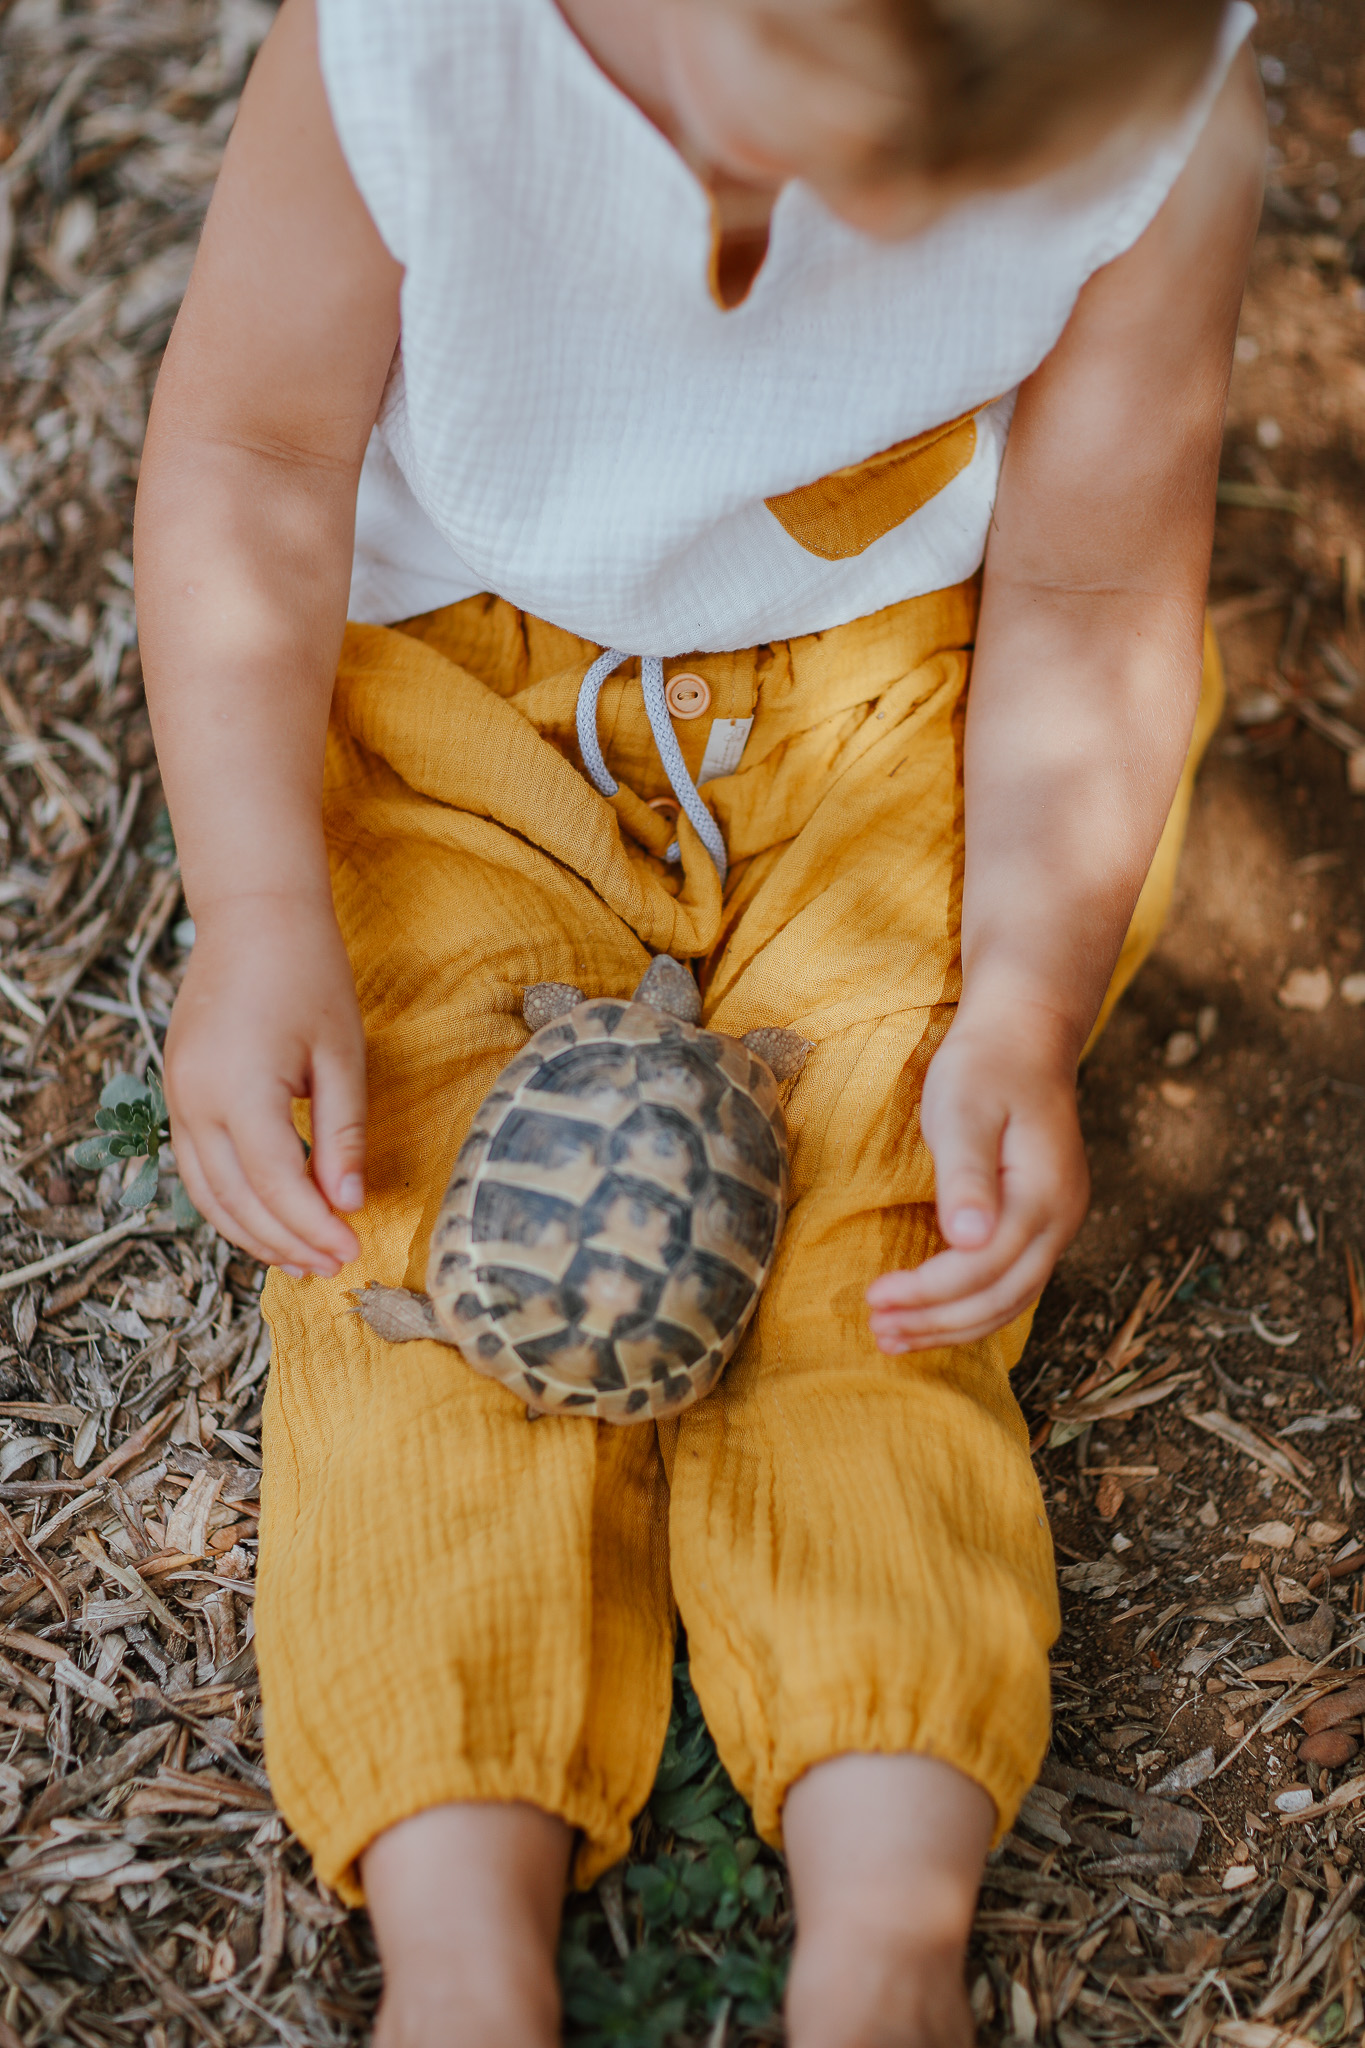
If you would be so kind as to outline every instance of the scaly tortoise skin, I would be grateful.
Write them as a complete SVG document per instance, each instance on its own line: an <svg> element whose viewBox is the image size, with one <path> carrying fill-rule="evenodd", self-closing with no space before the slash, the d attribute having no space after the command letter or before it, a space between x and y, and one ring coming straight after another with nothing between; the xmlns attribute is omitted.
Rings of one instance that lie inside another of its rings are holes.
<svg viewBox="0 0 1365 2048"><path fill-rule="evenodd" d="M790 1162L778 1081L796 1078L811 1047L793 1032L765 1028L738 1040L699 1027L699 992L688 970L663 955L652 962L633 999L585 998L566 984L539 984L525 992L524 1014L534 1036L498 1077L461 1148L430 1242L427 1296L371 1285L355 1296L366 1322L391 1342L430 1337L458 1346L469 1364L523 1396L530 1414L574 1414L624 1424L676 1413L710 1391L740 1341L772 1264L785 1216Z"/></svg>

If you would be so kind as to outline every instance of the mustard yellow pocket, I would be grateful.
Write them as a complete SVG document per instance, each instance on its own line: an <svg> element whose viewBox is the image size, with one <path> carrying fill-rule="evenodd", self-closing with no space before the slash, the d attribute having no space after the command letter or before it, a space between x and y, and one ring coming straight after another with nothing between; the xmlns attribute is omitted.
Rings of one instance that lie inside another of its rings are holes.
<svg viewBox="0 0 1365 2048"><path fill-rule="evenodd" d="M801 487L764 501L787 533L807 551L828 561L855 557L928 503L968 466L976 450L975 413L968 413Z"/></svg>

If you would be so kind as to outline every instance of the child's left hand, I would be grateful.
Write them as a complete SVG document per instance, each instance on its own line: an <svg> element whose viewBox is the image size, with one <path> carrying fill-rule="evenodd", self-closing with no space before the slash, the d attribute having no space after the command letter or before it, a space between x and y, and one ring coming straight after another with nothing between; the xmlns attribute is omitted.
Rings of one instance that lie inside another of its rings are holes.
<svg viewBox="0 0 1365 2048"><path fill-rule="evenodd" d="M942 1250L913 1271L884 1274L867 1289L872 1334L891 1354L972 1343L1007 1324L1036 1300L1087 1209L1089 1186L1074 1092L1079 1054L1096 1018L1170 812L1190 743L1204 664L1204 614L1226 396L1245 269L1260 213L1266 132L1254 57L1242 52L1184 172L1145 234L1088 282L1057 345L1018 393L988 547L965 723L961 1005L924 1081L920 1121L936 1167Z"/></svg>
<svg viewBox="0 0 1365 2048"><path fill-rule="evenodd" d="M1021 1005L1005 1023L960 1014L927 1071L920 1120L936 1164L938 1222L949 1247L913 1270L884 1274L867 1289L871 1328L881 1350L892 1355L972 1342L1000 1328L1038 1298L1058 1257L1078 1230L1089 1203L1089 1180L1076 1103L1076 1053L1045 1015Z"/></svg>

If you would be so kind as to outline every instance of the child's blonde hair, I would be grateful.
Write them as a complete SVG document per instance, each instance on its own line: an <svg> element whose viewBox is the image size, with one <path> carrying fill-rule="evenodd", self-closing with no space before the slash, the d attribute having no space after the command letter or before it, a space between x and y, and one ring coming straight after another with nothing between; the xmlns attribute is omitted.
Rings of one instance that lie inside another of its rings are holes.
<svg viewBox="0 0 1365 2048"><path fill-rule="evenodd" d="M1226 0L882 0L909 45L922 83L914 118L893 142L893 153L904 165L939 174L966 169L999 170L1052 147L1081 128L1102 126L1120 110L1157 118L1175 111L1194 89L1210 64Z"/></svg>

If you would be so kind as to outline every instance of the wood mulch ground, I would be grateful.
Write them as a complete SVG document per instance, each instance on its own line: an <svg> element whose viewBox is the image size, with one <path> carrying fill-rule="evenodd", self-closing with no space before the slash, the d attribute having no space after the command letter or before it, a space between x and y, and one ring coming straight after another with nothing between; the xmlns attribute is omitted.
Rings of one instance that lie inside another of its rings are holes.
<svg viewBox="0 0 1365 2048"><path fill-rule="evenodd" d="M969 1967L984 2040L1280 2048L1362 2035L1365 1646L1365 899L1365 78L1357 0L1265 0L1260 43L1274 126L1271 188L1238 350L1212 596L1228 656L1231 703L1201 784L1173 923L1086 1072L1082 1094L1096 1180L1093 1214L1047 1293L1019 1380L1057 1541L1063 1590L1052 1757L987 1875ZM271 18L261 0L13 2L0 27L0 1075L0 2042L340 2045L369 2031L379 1978L366 1922L322 1893L268 1792L251 1634L262 1395L269 1358L255 1265L186 1219L149 1074L191 939L142 702L131 591L129 524L146 406L248 60ZM569 1908L562 1961L571 2039L581 2044L775 2041L790 1922L781 1862L755 1842L698 1714L682 1660L666 1756L630 1862ZM89 1161L101 1093L110 1158Z"/></svg>

